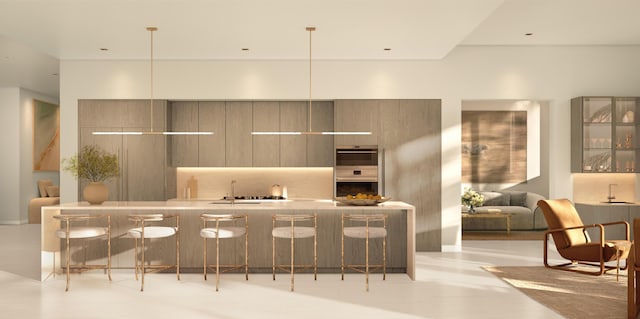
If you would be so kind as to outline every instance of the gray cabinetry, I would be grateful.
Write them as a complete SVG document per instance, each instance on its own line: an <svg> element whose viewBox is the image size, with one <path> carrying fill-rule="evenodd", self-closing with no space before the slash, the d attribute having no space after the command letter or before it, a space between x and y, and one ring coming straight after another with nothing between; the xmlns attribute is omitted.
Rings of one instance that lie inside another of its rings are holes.
<svg viewBox="0 0 640 319"><path fill-rule="evenodd" d="M253 128L252 119L253 110L252 106L252 102L226 102L226 129L226 143L225 147L226 153L226 167L250 167L253 165L252 152L252 137L251 133Z"/></svg>
<svg viewBox="0 0 640 319"><path fill-rule="evenodd" d="M335 136L335 146L352 145L379 145L378 141L380 128L379 123L379 100L336 100L334 103L334 127L335 131L371 131L372 135L357 135Z"/></svg>
<svg viewBox="0 0 640 319"><path fill-rule="evenodd" d="M335 150L333 137L328 135L307 135L307 167L333 167L334 165ZM318 102L313 102L311 112L311 128L315 131L334 131L334 106L332 101L320 101Z"/></svg>
<svg viewBox="0 0 640 319"><path fill-rule="evenodd" d="M172 167L193 167L198 166L198 136L192 135L174 135L168 137L168 143L170 151L170 162ZM198 102L192 101L190 102L171 102L168 110L170 129L172 131L198 131Z"/></svg>
<svg viewBox="0 0 640 319"><path fill-rule="evenodd" d="M306 135L280 135L280 166L285 167L305 167L307 164L307 140ZM307 131L308 115L308 105L304 102L280 102L280 131L286 132L291 131Z"/></svg>
<svg viewBox="0 0 640 319"><path fill-rule="evenodd" d="M441 181L441 153L436 150L441 150L441 113L441 100L380 100L379 104L380 132L379 136L380 146L383 156L382 164L385 195L401 201L409 202L416 207L416 224L421 225L421 229L416 234L416 248L420 251L437 249L440 245L441 231L441 201L440 197Z"/></svg>
<svg viewBox="0 0 640 319"><path fill-rule="evenodd" d="M636 212L639 206L610 204L596 205L575 203L575 206L584 225L607 223L619 221L626 221L632 224L633 218L631 211ZM623 225L605 226L605 239L609 240L614 239L624 239L626 232ZM599 227L586 229L592 241L598 241L599 236Z"/></svg>
<svg viewBox="0 0 640 319"><path fill-rule="evenodd" d="M226 107L225 102L198 102L199 107L198 126L200 131L214 132L214 135L206 135L198 136L198 166L209 167L224 167L226 160Z"/></svg>
<svg viewBox="0 0 640 319"><path fill-rule="evenodd" d="M97 145L101 148L118 156L121 175L107 183L110 191L109 200L165 200L165 168L166 164L165 157L166 142L164 135L93 135L93 131L151 131L151 114L148 101L140 100L81 100L78 105L79 115L79 148L88 145ZM154 101L154 131L161 131L165 129L165 117L167 105L166 101ZM82 198L82 191L86 182L79 181L79 198Z"/></svg>
<svg viewBox="0 0 640 319"><path fill-rule="evenodd" d="M636 158L639 158L640 147L636 138L640 132L640 123L635 115L638 111L639 99L634 97L579 97L572 99L572 120L571 124L572 142L572 151L571 168L572 172L596 173L619 172L637 172Z"/></svg>
<svg viewBox="0 0 640 319"><path fill-rule="evenodd" d="M280 166L280 136L276 135L253 135L253 167L276 167ZM267 132L279 131L280 115L280 102L253 102L253 130Z"/></svg>

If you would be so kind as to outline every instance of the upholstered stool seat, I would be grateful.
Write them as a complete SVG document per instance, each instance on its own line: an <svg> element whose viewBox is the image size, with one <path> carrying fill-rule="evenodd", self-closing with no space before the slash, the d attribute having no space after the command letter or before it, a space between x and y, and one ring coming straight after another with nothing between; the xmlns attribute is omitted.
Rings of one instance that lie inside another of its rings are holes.
<svg viewBox="0 0 640 319"><path fill-rule="evenodd" d="M180 280L180 253L179 228L180 220L179 215L149 214L132 214L128 216L130 221L134 222L136 227L129 229L127 233L132 238L134 238L135 268L135 277L137 281L139 272L141 275L141 287L140 291L144 291L144 279L146 273L155 272L176 267L176 272L177 280ZM147 239L168 238L173 236L176 238L176 260L175 265L148 265L145 256L146 252L145 243ZM175 219L175 226L146 226L150 223L154 223L163 222L170 219ZM140 254L139 251L139 246L138 241L140 241Z"/></svg>
<svg viewBox="0 0 640 319"><path fill-rule="evenodd" d="M56 230L55 235L59 238L66 240L66 286L65 291L69 291L70 273L72 268L76 271L81 272L93 269L106 269L110 282L111 280L111 256L110 215L67 214L54 215L54 218L60 220L64 226L60 229ZM107 265L86 265L86 261L81 265L71 265L70 239L89 239L103 237L104 235L107 239ZM88 226L72 226L72 223L82 222L89 223L89 221L96 219L102 219L106 218L106 227Z"/></svg>
<svg viewBox="0 0 640 319"><path fill-rule="evenodd" d="M292 236L292 228L287 226L281 227L275 227L272 231L272 236L278 238L308 238L312 237L316 235L316 231L314 227L310 227L300 226L294 227Z"/></svg>
<svg viewBox="0 0 640 319"><path fill-rule="evenodd" d="M144 237L149 239L156 238L163 238L172 236L177 233L177 227L149 226L144 228ZM134 228L128 231L129 236L140 239L142 236L142 227Z"/></svg>
<svg viewBox="0 0 640 319"><path fill-rule="evenodd" d="M344 281L344 271L346 267L356 271L365 273L366 290L369 291L369 275L371 267L382 268L383 272L383 280L386 280L386 245L387 231L386 227L388 218L386 214L343 214L341 220L341 247L341 277ZM365 240L365 265L345 264L345 237ZM375 239L382 238L382 264L372 265L369 262L369 245L370 239ZM346 221L351 225L344 226ZM364 226L355 226L358 224L364 224Z"/></svg>
<svg viewBox="0 0 640 319"><path fill-rule="evenodd" d="M273 280L275 280L275 272L277 268L290 272L290 290L294 291L294 279L295 267L313 267L315 281L317 278L317 214L305 214L283 215L277 214L272 216L272 268ZM296 265L294 259L295 251L295 247L294 243L295 239L313 238L313 265ZM276 264L276 238L290 239L290 263L286 265ZM300 223L312 224L312 226L301 226Z"/></svg>
<svg viewBox="0 0 640 319"><path fill-rule="evenodd" d="M222 267L228 271L240 268L244 268L245 274L245 280L248 280L248 215L244 214L202 214L201 218L203 222L203 227L200 231L200 235L203 239L203 271L204 279L207 280L207 268L214 268L207 263L207 239L216 239L216 262L214 270L216 274L216 291L219 291L219 284L221 269ZM244 263L229 265L220 263L220 239L228 239L244 237ZM243 228L235 224L243 222ZM214 227L208 227L208 223L212 223Z"/></svg>
<svg viewBox="0 0 640 319"><path fill-rule="evenodd" d="M344 227L344 236L354 238L362 239L366 239L368 235L368 238L382 238L387 236L387 230L383 227L369 227L367 230L367 227ZM368 234L367 233L368 230Z"/></svg>
<svg viewBox="0 0 640 319"><path fill-rule="evenodd" d="M69 234L69 238L73 239L82 238L90 238L103 236L108 233L108 227L71 227ZM67 237L65 229L60 229L56 231L56 236L62 239Z"/></svg>

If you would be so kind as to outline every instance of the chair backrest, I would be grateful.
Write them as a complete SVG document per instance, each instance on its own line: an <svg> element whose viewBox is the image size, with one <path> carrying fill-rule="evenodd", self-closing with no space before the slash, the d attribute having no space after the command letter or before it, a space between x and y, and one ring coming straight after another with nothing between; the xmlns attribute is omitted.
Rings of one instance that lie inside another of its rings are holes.
<svg viewBox="0 0 640 319"><path fill-rule="evenodd" d="M637 218L633 220L633 235L635 259L633 262L635 263L636 268L640 267L640 219L638 218Z"/></svg>
<svg viewBox="0 0 640 319"><path fill-rule="evenodd" d="M557 199L555 200L540 200L537 205L542 209L544 217L550 230L580 226L584 225L578 213L572 203L567 199ZM571 246L588 243L589 239L584 229L572 229L559 232L553 232L552 234L555 244L558 249L566 248Z"/></svg>

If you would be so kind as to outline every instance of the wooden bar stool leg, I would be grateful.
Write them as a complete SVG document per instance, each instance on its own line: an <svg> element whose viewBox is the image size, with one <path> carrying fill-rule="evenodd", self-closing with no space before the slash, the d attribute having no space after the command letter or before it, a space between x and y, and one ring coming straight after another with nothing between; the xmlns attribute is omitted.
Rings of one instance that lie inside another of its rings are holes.
<svg viewBox="0 0 640 319"><path fill-rule="evenodd" d="M344 256L344 212L341 217L341 280L344 280L344 268L345 267Z"/></svg>
<svg viewBox="0 0 640 319"><path fill-rule="evenodd" d="M272 236L272 272L273 280L275 281L276 255L276 240L274 236ZM272 220L273 228L275 228L275 219Z"/></svg>
<svg viewBox="0 0 640 319"><path fill-rule="evenodd" d="M66 222L66 286L65 291L68 291L69 287L70 277L70 222L68 219Z"/></svg>
<svg viewBox="0 0 640 319"><path fill-rule="evenodd" d="M366 290L368 293L369 289L369 221L367 218L366 222L365 237L365 270Z"/></svg>
<svg viewBox="0 0 640 319"><path fill-rule="evenodd" d="M291 246L291 272L291 284L290 291L294 291L294 236L294 224L292 220L291 225L291 242L290 240Z"/></svg>
<svg viewBox="0 0 640 319"><path fill-rule="evenodd" d="M205 237L203 237L203 270L204 280L207 280L207 238ZM204 227L202 228L206 228L206 221L204 221L203 224Z"/></svg>
<svg viewBox="0 0 640 319"><path fill-rule="evenodd" d="M248 232L249 234L248 225L248 217L249 216L245 215L245 280L248 280Z"/></svg>

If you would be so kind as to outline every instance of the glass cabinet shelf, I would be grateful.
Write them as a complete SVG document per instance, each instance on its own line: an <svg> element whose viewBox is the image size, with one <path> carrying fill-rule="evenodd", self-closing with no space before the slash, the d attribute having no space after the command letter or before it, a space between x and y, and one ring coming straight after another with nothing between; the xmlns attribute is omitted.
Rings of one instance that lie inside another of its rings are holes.
<svg viewBox="0 0 640 319"><path fill-rule="evenodd" d="M635 138L640 131L640 123L634 118L640 105L638 97L578 97L571 100L571 115L572 153L571 168L572 172L604 173L609 172L636 172L638 168L636 163L640 156L640 146Z"/></svg>

